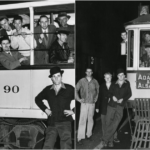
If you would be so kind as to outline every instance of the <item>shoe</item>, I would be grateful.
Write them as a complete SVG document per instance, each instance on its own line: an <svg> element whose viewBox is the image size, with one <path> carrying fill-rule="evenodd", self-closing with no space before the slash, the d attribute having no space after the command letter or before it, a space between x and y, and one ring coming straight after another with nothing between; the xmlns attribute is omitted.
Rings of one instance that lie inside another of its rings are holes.
<svg viewBox="0 0 150 150"><path fill-rule="evenodd" d="M114 141L115 143L119 143L121 141L119 139L115 138Z"/></svg>
<svg viewBox="0 0 150 150"><path fill-rule="evenodd" d="M103 140L101 140L100 144L100 148L107 147L107 142Z"/></svg>
<svg viewBox="0 0 150 150"><path fill-rule="evenodd" d="M92 136L88 137L86 137L87 140L92 141Z"/></svg>
<svg viewBox="0 0 150 150"><path fill-rule="evenodd" d="M80 145L83 145L83 140L79 140L77 143Z"/></svg>
<svg viewBox="0 0 150 150"><path fill-rule="evenodd" d="M113 142L109 142L108 145L108 147L114 147L114 146Z"/></svg>

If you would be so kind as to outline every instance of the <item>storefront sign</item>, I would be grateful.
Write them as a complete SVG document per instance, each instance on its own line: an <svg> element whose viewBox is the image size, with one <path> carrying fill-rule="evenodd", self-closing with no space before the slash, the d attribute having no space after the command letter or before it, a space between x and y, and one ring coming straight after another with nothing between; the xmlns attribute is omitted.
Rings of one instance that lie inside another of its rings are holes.
<svg viewBox="0 0 150 150"><path fill-rule="evenodd" d="M150 72L139 72L138 74L137 72L136 81L136 85L137 89L150 89Z"/></svg>

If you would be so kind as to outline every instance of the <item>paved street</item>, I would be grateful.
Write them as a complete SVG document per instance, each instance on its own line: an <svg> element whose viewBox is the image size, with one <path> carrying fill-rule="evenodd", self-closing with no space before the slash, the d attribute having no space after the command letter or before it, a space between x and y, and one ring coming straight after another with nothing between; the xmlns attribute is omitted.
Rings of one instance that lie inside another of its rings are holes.
<svg viewBox="0 0 150 150"><path fill-rule="evenodd" d="M101 121L99 118L95 123L95 125L93 131L92 141L90 141L86 139L83 141L83 145L81 145L77 144L76 148L79 149L97 149L100 143L100 139L102 136L101 125ZM131 135L129 123L128 121L119 131L118 134L118 139L122 142L118 143L114 143L114 147L112 148L107 147L104 149L130 149L131 141ZM126 118L124 118L121 123L120 126L121 126L123 122L124 122ZM133 121L132 124L134 124Z"/></svg>

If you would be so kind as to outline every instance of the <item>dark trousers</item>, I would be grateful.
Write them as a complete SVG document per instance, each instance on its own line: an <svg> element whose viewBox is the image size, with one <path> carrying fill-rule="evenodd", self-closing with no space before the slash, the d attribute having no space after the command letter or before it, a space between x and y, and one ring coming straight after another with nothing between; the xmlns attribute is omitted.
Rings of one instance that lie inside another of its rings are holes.
<svg viewBox="0 0 150 150"><path fill-rule="evenodd" d="M121 120L123 116L123 107L122 107L118 105L117 106L116 108L109 106L107 107L106 122L106 126L103 137L102 139L107 142L110 141L112 142L114 137L114 135Z"/></svg>
<svg viewBox="0 0 150 150"><path fill-rule="evenodd" d="M102 135L104 136L106 128L106 115L101 114L101 118L102 130ZM117 130L114 134L114 138L117 138L118 136Z"/></svg>
<svg viewBox="0 0 150 150"><path fill-rule="evenodd" d="M43 149L53 149L58 135L60 136L60 143L61 149L72 149L71 133L71 122L58 122L53 126L48 126L48 128L46 130L46 136L44 145Z"/></svg>

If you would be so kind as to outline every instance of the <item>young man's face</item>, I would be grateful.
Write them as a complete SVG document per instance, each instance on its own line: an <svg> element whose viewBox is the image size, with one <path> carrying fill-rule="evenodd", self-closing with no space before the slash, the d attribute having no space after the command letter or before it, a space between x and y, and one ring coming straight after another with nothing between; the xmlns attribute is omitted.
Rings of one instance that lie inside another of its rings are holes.
<svg viewBox="0 0 150 150"><path fill-rule="evenodd" d="M0 23L1 27L7 31L10 29L9 23L7 19L4 18L4 19L0 21Z"/></svg>
<svg viewBox="0 0 150 150"><path fill-rule="evenodd" d="M104 76L104 78L106 82L106 83L110 83L112 78L111 75L107 74Z"/></svg>
<svg viewBox="0 0 150 150"><path fill-rule="evenodd" d="M126 40L127 38L127 34L123 32L122 34L121 32L121 36L123 40Z"/></svg>
<svg viewBox="0 0 150 150"><path fill-rule="evenodd" d="M22 21L20 20L15 20L14 23L14 25L17 31L21 30L22 26Z"/></svg>
<svg viewBox="0 0 150 150"><path fill-rule="evenodd" d="M150 42L150 35L148 34L145 35L145 40L146 42Z"/></svg>
<svg viewBox="0 0 150 150"><path fill-rule="evenodd" d="M91 77L93 73L92 70L93 69L87 69L85 73L86 73L87 77Z"/></svg>
<svg viewBox="0 0 150 150"><path fill-rule="evenodd" d="M9 51L10 49L10 44L8 40L3 40L1 43L1 44L3 51Z"/></svg>
<svg viewBox="0 0 150 150"><path fill-rule="evenodd" d="M65 16L59 18L59 22L61 26L62 27L66 27L67 26L68 18Z"/></svg>
<svg viewBox="0 0 150 150"><path fill-rule="evenodd" d="M42 27L45 31L47 29L48 25L48 19L46 17L42 17L40 20L39 24L41 25L41 29Z"/></svg>
<svg viewBox="0 0 150 150"><path fill-rule="evenodd" d="M54 74L51 78L51 79L54 85L60 85L62 81L62 77L61 73L58 73Z"/></svg>
<svg viewBox="0 0 150 150"><path fill-rule="evenodd" d="M63 33L59 33L58 36L59 41L62 41L60 42L65 43L67 40L67 36L68 38L67 34Z"/></svg>
<svg viewBox="0 0 150 150"><path fill-rule="evenodd" d="M124 73L121 73L117 75L117 76L119 80L120 81L124 81L125 77Z"/></svg>

